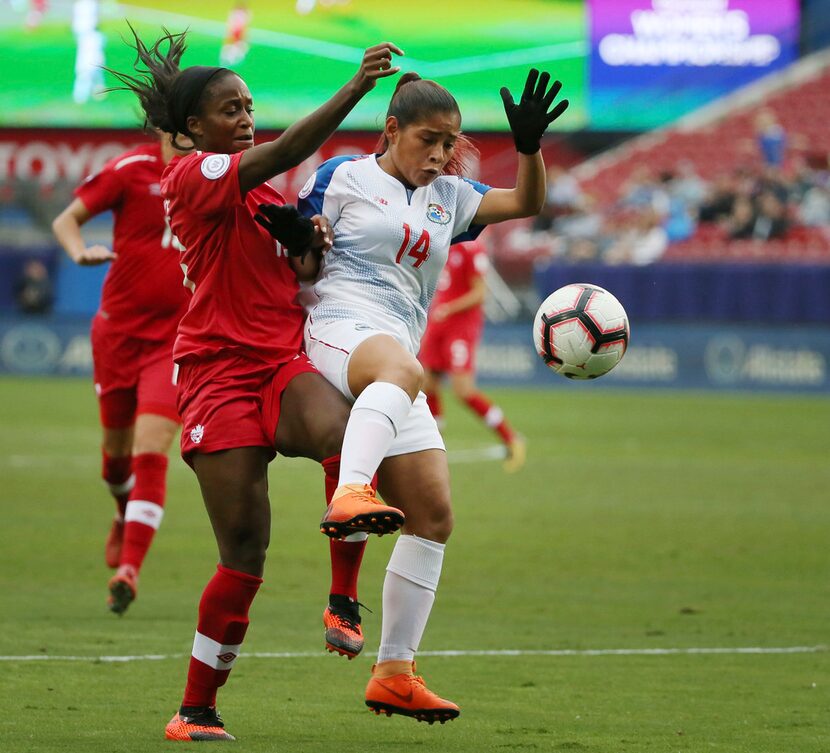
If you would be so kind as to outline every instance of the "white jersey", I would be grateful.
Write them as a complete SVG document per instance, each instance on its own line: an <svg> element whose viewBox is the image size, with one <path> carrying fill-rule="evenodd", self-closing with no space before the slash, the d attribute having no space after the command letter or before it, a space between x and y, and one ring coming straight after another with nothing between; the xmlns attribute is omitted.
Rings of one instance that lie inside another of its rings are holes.
<svg viewBox="0 0 830 753"><path fill-rule="evenodd" d="M324 258L320 274L313 288L316 302L309 313L315 321L357 319L388 331L413 353L417 353L426 324L428 310L452 243L476 238L484 226L470 226L488 186L455 176L440 176L428 186L410 190L381 168L373 155L336 157L321 165L299 193L298 209L307 216L322 214L328 218L334 230L334 245Z"/></svg>

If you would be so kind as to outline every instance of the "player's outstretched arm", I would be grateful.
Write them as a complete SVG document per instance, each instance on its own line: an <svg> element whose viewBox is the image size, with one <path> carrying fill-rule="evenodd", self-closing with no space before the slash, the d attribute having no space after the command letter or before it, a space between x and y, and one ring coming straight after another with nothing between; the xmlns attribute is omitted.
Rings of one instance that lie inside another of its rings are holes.
<svg viewBox="0 0 830 753"><path fill-rule="evenodd" d="M52 227L55 236L70 258L79 265L89 266L101 264L115 259L116 255L109 249L100 245L87 247L79 228L92 216L80 199L76 198L53 220Z"/></svg>
<svg viewBox="0 0 830 753"><path fill-rule="evenodd" d="M543 206L546 188L545 168L540 146L541 139L548 126L566 110L569 104L566 98L554 105L554 101L561 90L561 82L556 81L549 87L550 73L530 69L520 101L516 103L508 89L504 86L500 92L519 158L516 185L513 189L492 189L486 193L473 220L474 224L488 224L537 214Z"/></svg>
<svg viewBox="0 0 830 753"><path fill-rule="evenodd" d="M367 49L356 75L328 101L312 113L291 126L276 140L254 147L245 152L240 160L239 169L240 188L245 192L273 177L294 167L313 154L335 130L364 95L374 88L378 80L394 75L400 71L400 67L392 65L392 55L404 55L403 51L390 42L384 42Z"/></svg>

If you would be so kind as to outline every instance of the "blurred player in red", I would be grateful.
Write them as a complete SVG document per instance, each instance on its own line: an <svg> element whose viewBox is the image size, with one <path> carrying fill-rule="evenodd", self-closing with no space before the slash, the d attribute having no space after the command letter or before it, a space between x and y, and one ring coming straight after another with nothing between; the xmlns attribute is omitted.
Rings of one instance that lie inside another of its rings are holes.
<svg viewBox="0 0 830 753"><path fill-rule="evenodd" d="M225 37L220 53L220 62L222 66L236 65L244 61L249 49L246 38L251 15L246 2L242 0L235 3L228 16Z"/></svg>
<svg viewBox="0 0 830 753"><path fill-rule="evenodd" d="M187 306L187 291L183 288L178 246L164 218L160 188L161 172L176 152L168 135L161 134L158 143L142 145L117 156L75 190L75 198L53 222L54 233L71 259L79 265L111 264L104 283L100 305L91 325L94 379L103 430L103 477L118 507L106 545L105 556L107 565L118 570L109 583L109 609L121 615L136 597L139 571L163 516L166 488L167 454L179 426L172 354L177 325ZM111 209L115 218L112 250L100 245L87 246L79 228L89 219Z"/></svg>
<svg viewBox="0 0 830 753"><path fill-rule="evenodd" d="M284 131L276 140L254 145L253 97L243 79L226 68L195 66L181 69L179 63L185 48L185 34L166 34L149 48L135 35L135 76L111 71L139 99L149 122L169 134L191 138L198 152L172 161L162 177L162 193L172 230L182 243L181 264L192 299L179 327L173 355L178 366L178 405L183 421L181 453L196 474L218 546L220 563L202 594L185 690L180 708L167 725L165 735L171 740L231 740L216 709L217 690L226 682L247 631L249 609L262 581L271 525L271 508L268 493L268 464L277 454L308 457L324 463L330 492L339 475L338 457L350 408L342 395L317 372L301 349L305 311L297 300L300 280L330 245L331 230L324 218L304 219L266 181L293 167L315 152L378 79L398 73L390 59L402 51L387 42L368 49L355 76L318 109ZM394 531L405 521L401 512L378 502L369 486L359 493L338 489L325 515L336 522L345 537L356 532L379 533Z"/></svg>
<svg viewBox="0 0 830 753"><path fill-rule="evenodd" d="M506 448L505 471L512 472L519 470L525 462L525 442L507 422L501 409L492 403L477 389L475 380L476 352L481 336L484 321L483 306L486 296L485 276L489 263L484 247L477 240L451 245L447 263L441 275L418 357L425 370L424 390L430 410L441 426L442 422L440 382L443 375L448 374L454 395L499 435Z"/></svg>

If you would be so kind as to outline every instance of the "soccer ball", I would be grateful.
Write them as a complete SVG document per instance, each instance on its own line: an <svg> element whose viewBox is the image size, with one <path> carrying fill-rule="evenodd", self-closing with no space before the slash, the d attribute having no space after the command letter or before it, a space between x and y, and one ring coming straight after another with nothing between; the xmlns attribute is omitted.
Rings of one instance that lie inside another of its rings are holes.
<svg viewBox="0 0 830 753"><path fill-rule="evenodd" d="M624 308L612 294L596 285L576 283L558 289L544 300L536 314L533 327L534 344L539 355L552 370L565 377L573 379L593 379L604 375L620 362L627 348L629 337L629 322Z"/></svg>

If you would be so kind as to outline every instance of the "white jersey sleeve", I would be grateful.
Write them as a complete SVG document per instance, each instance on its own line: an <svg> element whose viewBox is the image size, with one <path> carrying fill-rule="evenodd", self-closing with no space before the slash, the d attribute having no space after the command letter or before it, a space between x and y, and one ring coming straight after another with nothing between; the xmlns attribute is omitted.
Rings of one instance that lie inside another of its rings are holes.
<svg viewBox="0 0 830 753"><path fill-rule="evenodd" d="M298 195L297 207L300 212L308 217L318 214L324 215L334 227L340 217L343 205L349 198L345 190L345 183L331 181L335 171L342 164L359 158L359 156L341 156L328 160L321 164L304 185Z"/></svg>

